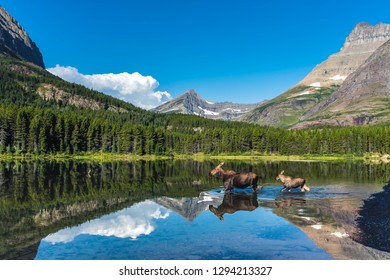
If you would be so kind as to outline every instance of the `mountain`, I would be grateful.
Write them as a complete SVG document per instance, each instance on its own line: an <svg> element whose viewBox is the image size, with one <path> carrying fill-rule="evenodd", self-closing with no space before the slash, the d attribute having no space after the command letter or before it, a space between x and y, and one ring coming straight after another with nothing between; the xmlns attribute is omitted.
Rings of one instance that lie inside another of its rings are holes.
<svg viewBox="0 0 390 280"><path fill-rule="evenodd" d="M317 66L299 83L282 94L262 104L258 107L241 117L240 120L247 122L288 128L293 127L303 120L306 114L316 106L327 101L349 75L355 71L383 44L390 39L390 25L381 23L374 26L367 23L359 23L355 27L345 41L344 45L338 53L332 55L326 60Z"/></svg>
<svg viewBox="0 0 390 280"><path fill-rule="evenodd" d="M315 106L304 115L304 121L296 125L295 128L302 128L310 126L327 125L348 125L390 122L390 40L381 46L353 73L345 80L341 87L337 90L327 99Z"/></svg>
<svg viewBox="0 0 390 280"><path fill-rule="evenodd" d="M45 68L42 55L35 43L32 41L27 33L20 25L4 8L0 6L0 53L10 55L14 57L23 59L33 63L43 68Z"/></svg>
<svg viewBox="0 0 390 280"><path fill-rule="evenodd" d="M259 106L259 103L255 104L240 104L229 102L211 102L204 99L197 93L192 89L191 89L178 97L153 109L153 111L164 113L177 113L194 115L201 116L212 119L232 120L236 119L242 115Z"/></svg>

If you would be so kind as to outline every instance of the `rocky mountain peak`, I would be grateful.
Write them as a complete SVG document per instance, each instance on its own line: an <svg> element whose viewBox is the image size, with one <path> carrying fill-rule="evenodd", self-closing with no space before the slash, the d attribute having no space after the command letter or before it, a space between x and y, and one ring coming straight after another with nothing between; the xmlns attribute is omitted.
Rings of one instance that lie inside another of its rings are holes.
<svg viewBox="0 0 390 280"><path fill-rule="evenodd" d="M161 105L152 110L164 113L178 113L202 116L207 118L216 119L232 120L237 119L242 115L257 107L260 103L254 104L241 104L229 102L211 102L206 100L200 96L195 90L191 89L181 95L168 102Z"/></svg>
<svg viewBox="0 0 390 280"><path fill-rule="evenodd" d="M179 95L179 99L180 97L190 99L194 98L197 99L202 99L202 97L193 89L191 89L187 91L180 96Z"/></svg>
<svg viewBox="0 0 390 280"><path fill-rule="evenodd" d="M6 54L15 57L27 60L43 68L45 67L43 60L42 55L36 45L31 39L28 34L16 20L0 5L0 53Z"/></svg>
<svg viewBox="0 0 390 280"><path fill-rule="evenodd" d="M384 39L388 38L390 34L390 26L389 24L379 23L378 24L374 26L370 24L365 22L361 22L356 25L353 30L346 39L346 43L351 43L356 41L361 42L369 40L373 40Z"/></svg>
<svg viewBox="0 0 390 280"><path fill-rule="evenodd" d="M198 93L193 89L191 89L189 90L183 94L192 95L197 95L198 97Z"/></svg>
<svg viewBox="0 0 390 280"><path fill-rule="evenodd" d="M379 23L374 26L365 22L361 23L357 24L353 30L346 39L345 43L341 51L348 52L353 52L355 49L352 47L362 45L366 45L366 51L373 51L386 41L390 39L390 24ZM375 43L379 42L379 46Z"/></svg>
<svg viewBox="0 0 390 280"><path fill-rule="evenodd" d="M328 86L334 84L342 84L344 80L360 66L364 63L367 58L377 49L388 40L390 39L390 24L379 23L374 26L365 22L361 22L356 25L352 31L347 37L343 46L339 52L334 54L313 69L299 84L305 85L322 86Z"/></svg>

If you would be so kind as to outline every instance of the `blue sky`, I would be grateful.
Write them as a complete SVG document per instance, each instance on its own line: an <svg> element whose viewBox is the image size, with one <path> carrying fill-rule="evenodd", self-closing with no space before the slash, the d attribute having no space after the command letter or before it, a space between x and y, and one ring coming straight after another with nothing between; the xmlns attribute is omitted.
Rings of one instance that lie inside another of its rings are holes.
<svg viewBox="0 0 390 280"><path fill-rule="evenodd" d="M96 78L95 74L128 73L127 78L136 80L130 87L148 87L143 107L148 107L148 94L155 94L159 100L178 96L192 87L205 98L212 101L231 101L243 103L252 103L275 97L299 81L316 65L341 48L346 37L358 22L365 21L375 25L379 22L390 23L390 1L381 0L359 1L275 1L243 0L237 1L223 0L144 0L140 1L124 0L96 1L74 0L20 0L1 0L0 4L10 12L27 31L40 48L47 68L61 67L57 71L67 70L69 75L76 73L75 81ZM128 100L124 91L116 97ZM102 91L107 88L113 84L103 84ZM139 76L133 75L136 71L143 79L138 81ZM98 76L105 80L113 76ZM128 84L124 81L123 88L128 88ZM136 97L141 100L143 92ZM122 83L117 78L114 83Z"/></svg>

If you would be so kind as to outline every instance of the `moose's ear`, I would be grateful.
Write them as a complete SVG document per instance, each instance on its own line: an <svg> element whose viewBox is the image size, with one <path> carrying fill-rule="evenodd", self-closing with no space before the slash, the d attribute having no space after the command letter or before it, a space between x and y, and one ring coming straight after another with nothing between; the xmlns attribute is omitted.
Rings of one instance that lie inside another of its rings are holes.
<svg viewBox="0 0 390 280"><path fill-rule="evenodd" d="M280 174L284 174L284 170L283 169L280 173Z"/></svg>
<svg viewBox="0 0 390 280"><path fill-rule="evenodd" d="M225 165L224 164L224 162L222 162L218 165L221 166Z"/></svg>

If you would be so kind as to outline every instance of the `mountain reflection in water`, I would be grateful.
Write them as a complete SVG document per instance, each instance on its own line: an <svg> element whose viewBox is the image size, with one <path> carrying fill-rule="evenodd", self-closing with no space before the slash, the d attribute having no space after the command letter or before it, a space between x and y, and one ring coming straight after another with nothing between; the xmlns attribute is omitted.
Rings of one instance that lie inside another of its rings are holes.
<svg viewBox="0 0 390 280"><path fill-rule="evenodd" d="M390 228L390 182L383 189L383 191L374 194L365 200L362 206L359 210L359 215L356 219L357 225L357 229L352 237L355 240L365 245L384 251L390 252L390 234L389 236Z"/></svg>
<svg viewBox="0 0 390 280"><path fill-rule="evenodd" d="M212 213L206 210L211 203L218 203L224 199L218 196L210 202L197 198L178 199L186 205L199 206L195 208L182 211L169 210L154 201L147 200L120 211L66 230L62 230L43 239L39 248L36 259L331 259L330 255L315 245L303 232L265 208L260 208L250 212L238 211L226 218L224 222L218 221ZM229 197L242 198L246 201L245 196L254 196L242 194L237 196L228 194ZM137 237L124 234L122 232L138 232ZM127 226L118 221L135 220ZM152 221L154 226L142 226L140 231L133 225L150 225ZM193 214L197 217L189 222ZM178 213L190 215L183 217ZM194 213L200 209L204 209L199 213ZM159 213L170 213L163 216ZM141 231L148 228L153 230ZM137 217L140 212L144 214ZM95 244L92 249L90 244ZM155 215L157 209L159 214Z"/></svg>

